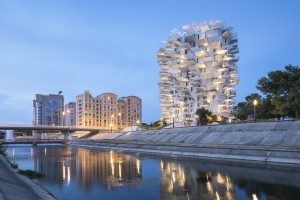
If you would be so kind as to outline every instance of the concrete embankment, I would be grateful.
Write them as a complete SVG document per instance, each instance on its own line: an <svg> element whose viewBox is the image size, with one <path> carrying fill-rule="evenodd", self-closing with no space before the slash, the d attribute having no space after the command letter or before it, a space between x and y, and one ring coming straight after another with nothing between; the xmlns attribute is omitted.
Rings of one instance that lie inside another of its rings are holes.
<svg viewBox="0 0 300 200"><path fill-rule="evenodd" d="M44 199L48 200L56 199L47 191L40 186L38 185L30 179L17 173L16 170L12 169L5 157L4 158L1 154L0 157L0 200L25 200L23 199L37 200Z"/></svg>
<svg viewBox="0 0 300 200"><path fill-rule="evenodd" d="M300 164L300 121L287 121L285 122L267 122L261 123L233 124L213 126L190 127L182 128L165 129L122 133L100 133L89 138L89 140L80 140L72 141L70 144L82 146L89 146L112 149L118 149L130 151L158 154L163 154L202 158L207 158L221 160L233 160L254 161L270 163L295 164Z"/></svg>

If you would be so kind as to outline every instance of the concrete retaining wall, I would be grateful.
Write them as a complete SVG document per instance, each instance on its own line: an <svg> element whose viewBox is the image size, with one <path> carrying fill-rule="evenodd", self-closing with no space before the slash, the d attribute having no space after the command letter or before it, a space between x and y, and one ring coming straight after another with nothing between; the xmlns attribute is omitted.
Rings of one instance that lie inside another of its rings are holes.
<svg viewBox="0 0 300 200"><path fill-rule="evenodd" d="M226 159L251 160L265 162L278 162L285 163L300 164L300 121L288 121L286 122L271 122L261 123L233 124L213 126L192 127L154 130L123 133L102 133L89 138L95 141L73 141L72 143L78 145L86 145L97 146L103 148L117 148L127 150L132 150L140 152L144 152L180 155L185 156Z"/></svg>

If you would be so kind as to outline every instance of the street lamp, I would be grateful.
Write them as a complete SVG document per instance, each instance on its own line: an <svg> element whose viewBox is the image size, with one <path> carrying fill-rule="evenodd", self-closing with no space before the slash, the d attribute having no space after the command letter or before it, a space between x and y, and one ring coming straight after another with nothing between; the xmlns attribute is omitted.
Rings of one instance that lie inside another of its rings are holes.
<svg viewBox="0 0 300 200"><path fill-rule="evenodd" d="M111 117L111 121L110 128L111 126L111 131L112 133L113 120L114 115L112 113Z"/></svg>
<svg viewBox="0 0 300 200"><path fill-rule="evenodd" d="M67 121L66 125L68 126L71 126L70 121L71 121L70 116L70 109L67 109L67 116L66 116L67 118L66 123Z"/></svg>
<svg viewBox="0 0 300 200"><path fill-rule="evenodd" d="M136 121L137 123L138 128L139 126L140 121L139 120Z"/></svg>
<svg viewBox="0 0 300 200"><path fill-rule="evenodd" d="M119 129L120 130L122 130L122 122L121 113L118 113L119 119L119 124L120 122Z"/></svg>
<svg viewBox="0 0 300 200"><path fill-rule="evenodd" d="M65 111L62 112L63 118L62 123L61 123L63 127L65 124Z"/></svg>
<svg viewBox="0 0 300 200"><path fill-rule="evenodd" d="M174 122L175 114L172 115L173 119L173 129L174 127Z"/></svg>
<svg viewBox="0 0 300 200"><path fill-rule="evenodd" d="M255 99L253 102L254 108L254 123L256 120L256 107L258 103L259 102Z"/></svg>

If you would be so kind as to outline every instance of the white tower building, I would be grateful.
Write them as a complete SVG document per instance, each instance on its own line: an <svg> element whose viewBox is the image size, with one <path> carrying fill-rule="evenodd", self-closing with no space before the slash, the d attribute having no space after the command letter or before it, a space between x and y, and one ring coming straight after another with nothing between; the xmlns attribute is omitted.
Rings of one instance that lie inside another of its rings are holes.
<svg viewBox="0 0 300 200"><path fill-rule="evenodd" d="M209 22L195 23L183 26L181 31L173 29L168 40L163 42L163 47L159 49L157 55L159 64L161 68L159 85L160 91L160 99L162 116L169 123L175 122L175 126L195 125L197 121L197 117L195 113L197 109L203 107L210 110L220 118L231 118L231 112L233 105L233 98L237 95L233 87L238 84L237 71L237 66L236 64L239 59L235 54L239 53L237 34L233 32L233 28L218 20Z"/></svg>

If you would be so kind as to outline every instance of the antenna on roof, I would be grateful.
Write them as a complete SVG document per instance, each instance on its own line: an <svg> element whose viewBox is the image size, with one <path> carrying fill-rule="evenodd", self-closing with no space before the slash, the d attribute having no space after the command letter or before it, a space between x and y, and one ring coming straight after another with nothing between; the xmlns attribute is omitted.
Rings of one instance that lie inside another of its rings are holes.
<svg viewBox="0 0 300 200"><path fill-rule="evenodd" d="M63 91L59 91L58 95L60 95L62 92Z"/></svg>

